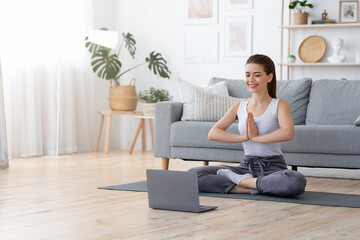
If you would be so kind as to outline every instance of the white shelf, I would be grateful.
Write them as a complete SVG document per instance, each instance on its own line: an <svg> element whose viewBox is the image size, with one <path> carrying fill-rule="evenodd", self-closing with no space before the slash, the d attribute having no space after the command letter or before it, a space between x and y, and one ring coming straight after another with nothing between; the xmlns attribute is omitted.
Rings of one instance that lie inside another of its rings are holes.
<svg viewBox="0 0 360 240"><path fill-rule="evenodd" d="M285 29L311 29L328 28L359 28L360 26L360 24L359 23L349 24L341 24L335 23L337 24L323 24L305 25L281 25L278 27Z"/></svg>
<svg viewBox="0 0 360 240"><path fill-rule="evenodd" d="M135 116L135 118L146 119L155 119L155 116L147 115L137 115L139 116Z"/></svg>
<svg viewBox="0 0 360 240"><path fill-rule="evenodd" d="M298 67L309 67L316 66L314 67L321 66L334 66L338 67L355 66L360 66L360 63L326 63L279 63L277 64L281 66Z"/></svg>

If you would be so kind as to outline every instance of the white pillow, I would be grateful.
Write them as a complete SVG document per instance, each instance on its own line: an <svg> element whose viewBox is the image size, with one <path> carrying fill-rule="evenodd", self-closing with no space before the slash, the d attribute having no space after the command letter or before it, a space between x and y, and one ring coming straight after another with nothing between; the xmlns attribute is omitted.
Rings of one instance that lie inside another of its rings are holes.
<svg viewBox="0 0 360 240"><path fill-rule="evenodd" d="M231 106L240 101L248 100L250 99L236 98L228 96L222 96L208 92L201 91L197 90L195 96L195 121L204 121L215 122L221 119L225 114Z"/></svg>
<svg viewBox="0 0 360 240"><path fill-rule="evenodd" d="M203 88L190 83L178 77L178 81L180 93L182 100L183 104L184 102L183 109L183 114L181 120L183 121L190 120L195 120L194 116L195 112L195 96L196 90L210 92L218 94L218 95L229 96L228 90L227 86L226 81L222 81L213 85Z"/></svg>

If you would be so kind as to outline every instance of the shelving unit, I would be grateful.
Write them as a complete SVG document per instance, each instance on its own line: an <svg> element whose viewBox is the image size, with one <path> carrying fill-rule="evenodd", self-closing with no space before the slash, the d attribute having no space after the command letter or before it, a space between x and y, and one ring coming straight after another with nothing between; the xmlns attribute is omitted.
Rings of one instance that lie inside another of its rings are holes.
<svg viewBox="0 0 360 240"><path fill-rule="evenodd" d="M359 23L345 24L341 24L338 23L334 24L323 24L305 25L282 25L278 26L281 28L288 29L312 29L329 28L345 28L343 27L352 28L356 28L360 27L360 25Z"/></svg>
<svg viewBox="0 0 360 240"><path fill-rule="evenodd" d="M337 23L335 24L326 24L304 25L291 25L291 12L289 8L289 20L288 25L284 25L284 4L285 0L282 0L282 8L281 25L279 26L281 29L281 50L280 63L277 64L280 66L280 79L283 79L283 68L285 67L287 70L287 80L289 80L290 72L290 67L349 67L360 66L360 63L337 63L335 64L326 62L314 63L290 63L284 62L284 47L283 43L284 37L284 29L288 31L287 38L288 44L287 53L287 57L290 53L290 43L291 45L290 33L291 31L309 29L326 29L349 28L360 28L360 23L342 24Z"/></svg>
<svg viewBox="0 0 360 240"><path fill-rule="evenodd" d="M331 63L322 62L320 63L279 63L278 65L282 66L297 67L295 66L304 67L321 66L327 67L328 66L344 67L347 66L351 67L354 66L360 66L360 63L335 63L337 64Z"/></svg>

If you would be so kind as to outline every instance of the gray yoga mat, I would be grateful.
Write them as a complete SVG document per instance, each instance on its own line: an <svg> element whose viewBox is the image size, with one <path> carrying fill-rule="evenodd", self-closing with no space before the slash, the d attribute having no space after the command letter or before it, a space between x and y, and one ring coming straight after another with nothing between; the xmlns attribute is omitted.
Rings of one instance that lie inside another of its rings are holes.
<svg viewBox="0 0 360 240"><path fill-rule="evenodd" d="M303 195L291 198L271 196L272 195L258 194L254 195L246 194L230 194L210 193L206 193L200 192L199 195L201 196L210 197L227 198L240 199L253 200L268 201L283 202L301 204L315 205L330 206L345 207L356 208L360 208L360 195L352 194L348 194L330 193L322 192L306 191ZM139 182L101 187L98 189L115 190L126 191L147 192L147 185L146 181L139 181Z"/></svg>

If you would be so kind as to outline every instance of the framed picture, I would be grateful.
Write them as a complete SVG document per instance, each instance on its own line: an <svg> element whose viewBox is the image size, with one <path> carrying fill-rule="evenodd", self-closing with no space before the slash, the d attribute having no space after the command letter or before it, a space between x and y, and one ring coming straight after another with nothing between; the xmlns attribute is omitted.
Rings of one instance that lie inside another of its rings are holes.
<svg viewBox="0 0 360 240"><path fill-rule="evenodd" d="M184 35L184 63L213 63L218 62L218 33L189 33Z"/></svg>
<svg viewBox="0 0 360 240"><path fill-rule="evenodd" d="M185 24L214 24L218 22L218 1L216 0L185 0Z"/></svg>
<svg viewBox="0 0 360 240"><path fill-rule="evenodd" d="M252 53L252 16L246 16L242 17L230 17L226 18L225 39L225 56L250 56Z"/></svg>
<svg viewBox="0 0 360 240"><path fill-rule="evenodd" d="M359 21L359 4L358 0L340 0L339 3L339 23L358 23Z"/></svg>
<svg viewBox="0 0 360 240"><path fill-rule="evenodd" d="M229 10L249 9L253 8L253 0L226 0L226 9Z"/></svg>

